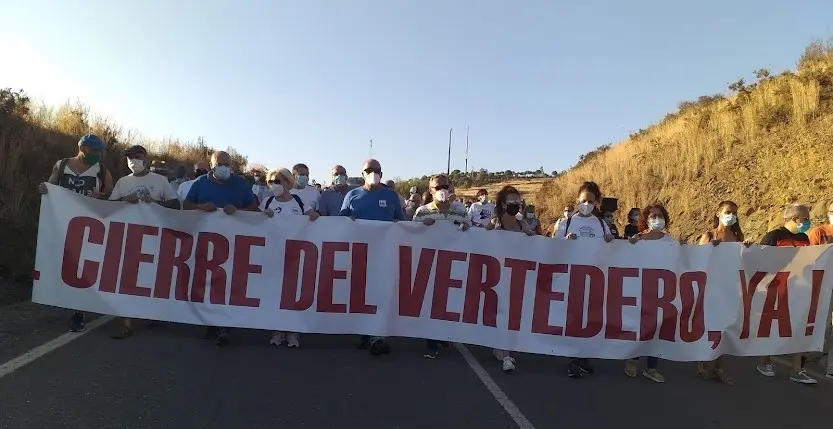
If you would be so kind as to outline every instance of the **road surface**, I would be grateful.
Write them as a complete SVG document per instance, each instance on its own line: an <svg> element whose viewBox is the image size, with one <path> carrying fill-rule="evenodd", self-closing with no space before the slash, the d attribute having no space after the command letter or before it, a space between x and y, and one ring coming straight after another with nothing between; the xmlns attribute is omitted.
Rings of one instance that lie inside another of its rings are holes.
<svg viewBox="0 0 833 429"><path fill-rule="evenodd" d="M381 429L472 428L480 429L537 428L705 429L709 428L804 429L833 427L832 382L823 379L816 387L788 382L784 366L776 379L763 378L754 371L754 359L734 359L729 363L738 385L730 387L700 380L694 375L694 364L660 362L668 382L659 385L643 377L626 378L621 361L597 361L597 374L579 381L564 376L565 359L533 355L519 355L517 372L505 375L487 349L474 346L447 349L436 361L422 358L423 342L411 339L392 339L393 354L376 358L354 348L355 336L301 335L301 349L268 347L268 333L261 331L235 331L233 346L221 350L210 341L200 339L201 330L192 326L167 324L149 329L140 324L135 337L120 341L108 338L116 323L111 321L78 337L13 372L0 370L0 429L99 428L241 428ZM59 311L48 318L49 328L19 332L23 325L0 321L0 363L63 334L67 313Z"/></svg>

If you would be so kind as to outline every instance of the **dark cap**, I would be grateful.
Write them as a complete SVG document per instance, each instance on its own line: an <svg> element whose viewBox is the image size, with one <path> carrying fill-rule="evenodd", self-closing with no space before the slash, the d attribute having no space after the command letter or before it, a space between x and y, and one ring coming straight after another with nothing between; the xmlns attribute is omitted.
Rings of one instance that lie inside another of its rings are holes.
<svg viewBox="0 0 833 429"><path fill-rule="evenodd" d="M124 151L125 156L139 154L147 155L147 152L145 148L139 145L135 145L128 148Z"/></svg>
<svg viewBox="0 0 833 429"><path fill-rule="evenodd" d="M104 142L97 136L93 134L87 134L80 138L78 142L78 147L87 147L93 150L99 151L103 151L105 148Z"/></svg>

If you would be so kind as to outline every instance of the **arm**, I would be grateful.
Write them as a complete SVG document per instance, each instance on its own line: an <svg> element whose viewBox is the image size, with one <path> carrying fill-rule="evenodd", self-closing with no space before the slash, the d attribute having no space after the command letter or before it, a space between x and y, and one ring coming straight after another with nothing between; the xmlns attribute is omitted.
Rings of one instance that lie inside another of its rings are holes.
<svg viewBox="0 0 833 429"><path fill-rule="evenodd" d="M105 170L105 178L102 189L102 199L108 199L111 194L113 190L114 186L113 178L109 170Z"/></svg>
<svg viewBox="0 0 833 429"><path fill-rule="evenodd" d="M555 232L553 235L553 238L565 238L566 234L566 226L567 222L562 220L556 225Z"/></svg>
<svg viewBox="0 0 833 429"><path fill-rule="evenodd" d="M181 210L181 205L176 192L170 183L166 182L163 186L162 195L162 201L158 202L161 206L172 209Z"/></svg>
<svg viewBox="0 0 833 429"><path fill-rule="evenodd" d="M352 208L351 200L352 192L349 192L345 195L340 212L340 216L346 216L350 217L354 215Z"/></svg>
<svg viewBox="0 0 833 429"><path fill-rule="evenodd" d="M821 245L826 244L824 234L821 227L813 227L807 234L811 245Z"/></svg>
<svg viewBox="0 0 833 429"><path fill-rule="evenodd" d="M394 193L393 204L394 202L394 219L397 221L401 221L405 220L404 211L399 196Z"/></svg>
<svg viewBox="0 0 833 429"><path fill-rule="evenodd" d="M261 210L259 210L257 202L252 192L247 192L244 197L242 206L240 210L257 212Z"/></svg>
<svg viewBox="0 0 833 429"><path fill-rule="evenodd" d="M768 232L761 240L760 243L761 245L770 246L777 246L777 239L776 234L777 230L776 230Z"/></svg>
<svg viewBox="0 0 833 429"><path fill-rule="evenodd" d="M183 210L195 210L200 209L200 204L198 204L199 198L199 187L196 182L189 189L187 194L183 200Z"/></svg>
<svg viewBox="0 0 833 429"><path fill-rule="evenodd" d="M60 173L58 169L61 162L62 161L58 161L53 167L50 175L46 183L56 185L58 184L58 180L60 176Z"/></svg>
<svg viewBox="0 0 833 429"><path fill-rule="evenodd" d="M698 240L698 245L703 245L712 243L709 237L709 234L705 233L701 235Z"/></svg>

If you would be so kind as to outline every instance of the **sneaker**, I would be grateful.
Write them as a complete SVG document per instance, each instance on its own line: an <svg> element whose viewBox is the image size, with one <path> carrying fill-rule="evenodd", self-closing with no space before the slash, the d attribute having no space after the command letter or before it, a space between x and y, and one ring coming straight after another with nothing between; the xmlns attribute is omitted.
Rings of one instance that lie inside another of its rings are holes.
<svg viewBox="0 0 833 429"><path fill-rule="evenodd" d="M358 349L363 350L368 349L370 346L370 337L366 335L362 335L359 342L356 346Z"/></svg>
<svg viewBox="0 0 833 429"><path fill-rule="evenodd" d="M807 374L806 370L802 369L802 370L791 372L789 379L794 382L804 384L817 384L818 382L817 380L811 377Z"/></svg>
<svg viewBox="0 0 833 429"><path fill-rule="evenodd" d="M207 326L204 330L202 337L202 339L216 339L216 338L218 334L218 329L215 327L211 326Z"/></svg>
<svg viewBox="0 0 833 429"><path fill-rule="evenodd" d="M287 339L288 347L293 348L299 348L299 333L293 333L295 332L287 334Z"/></svg>
<svg viewBox="0 0 833 429"><path fill-rule="evenodd" d="M624 373L629 377L634 378L637 376L638 370L638 360L634 359L628 359L630 360L626 361Z"/></svg>
<svg viewBox="0 0 833 429"><path fill-rule="evenodd" d="M80 332L84 331L86 327L85 318L83 314L79 312L75 312L72 316L69 323L69 332Z"/></svg>
<svg viewBox="0 0 833 429"><path fill-rule="evenodd" d="M589 360L584 358L581 358L577 360L578 365L581 372L591 375L594 373L594 369Z"/></svg>
<svg viewBox="0 0 833 429"><path fill-rule="evenodd" d="M665 377L654 368L650 368L643 371L642 374L645 377L655 382L660 383L665 383Z"/></svg>
<svg viewBox="0 0 833 429"><path fill-rule="evenodd" d="M756 367L756 370L762 375L768 377L775 377L776 374L775 369L775 365L770 363L768 364L761 364Z"/></svg>
<svg viewBox="0 0 833 429"><path fill-rule="evenodd" d="M440 352L439 348L432 348L428 347L423 355L423 357L427 358L428 359L434 359L438 356Z"/></svg>
<svg viewBox="0 0 833 429"><path fill-rule="evenodd" d="M378 355L389 354L391 350L390 346L385 339L380 338L375 341L372 341L369 348L369 353L372 355Z"/></svg>
<svg viewBox="0 0 833 429"><path fill-rule="evenodd" d="M827 372L826 372L825 376L827 377L825 378L833 379L833 371L829 371Z"/></svg>
<svg viewBox="0 0 833 429"><path fill-rule="evenodd" d="M219 334L216 338L216 345L219 347L227 346L230 342L230 338L227 328L222 328L224 329L221 329Z"/></svg>
<svg viewBox="0 0 833 429"><path fill-rule="evenodd" d="M510 372L514 371L516 367L515 364L515 360L512 356L507 356L503 358L502 363L502 370L505 372Z"/></svg>
<svg viewBox="0 0 833 429"><path fill-rule="evenodd" d="M287 336L285 332L274 332L269 342L270 345L279 346L285 342L287 341Z"/></svg>
<svg viewBox="0 0 833 429"><path fill-rule="evenodd" d="M113 339L125 339L131 337L134 333L133 329L130 328L126 326L122 326L115 334L110 337Z"/></svg>
<svg viewBox="0 0 833 429"><path fill-rule="evenodd" d="M577 359L572 359L569 364L567 371L567 375L571 378L581 378L583 375L582 371L580 367Z"/></svg>

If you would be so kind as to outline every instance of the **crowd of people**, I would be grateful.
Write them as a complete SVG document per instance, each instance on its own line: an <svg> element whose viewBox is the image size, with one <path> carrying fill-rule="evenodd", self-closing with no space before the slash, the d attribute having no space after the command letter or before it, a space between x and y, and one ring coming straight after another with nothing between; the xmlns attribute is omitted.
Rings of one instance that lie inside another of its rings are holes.
<svg viewBox="0 0 833 429"><path fill-rule="evenodd" d="M194 165L192 179L181 167L173 181L153 169L147 151L141 146L131 146L124 153L131 174L114 180L101 162L106 146L98 136L86 135L79 140L77 156L56 161L47 182L89 197L129 203L155 203L167 208L208 212L220 210L231 216L240 211L262 212L266 217L307 216L311 222L322 216L345 216L353 219L420 222L428 226L441 222L452 222L464 231L473 228L519 232L528 236L543 235L557 239L600 239L606 242L622 238L634 244L643 240L674 241L668 231L672 220L664 206L658 203L642 208L631 208L621 237L613 218L619 201L604 197L597 183L586 182L576 190L575 205L566 206L562 217L544 234L535 213L535 207L525 202L520 192L512 186L504 186L491 201L487 189L478 190L475 202L458 198L449 177L443 174L431 176L427 189L410 188L408 197L397 195L393 181L382 182L383 170L379 161L371 159L362 164L361 176L364 182L361 186L350 185L345 167L337 165L332 168L332 183L325 189L309 181L309 167L301 162L289 168L277 168L262 176L255 176L252 182L234 170L230 155L221 151L213 153L210 159ZM800 246L833 244L833 204L828 205L828 223L812 228L809 205L788 204L783 213L783 225L767 233L759 243L768 246ZM724 242L751 243L745 239L739 220L738 205L730 200L716 204L711 225L700 236L697 244L717 246ZM726 372L724 359L720 357L710 362L698 362L697 372L702 378L730 385L735 382ZM803 384L817 384L806 370L807 355L794 354L789 380ZM373 355L387 354L392 350L385 337L361 336L358 346ZM591 359L571 358L567 370L568 377L579 378L594 373ZM269 341L271 345L295 348L301 346L298 332L274 332ZM657 357L647 357L642 376L659 383L665 382ZM206 327L205 338L214 339L218 346L229 345L231 331L225 327ZM507 373L516 369L516 357L508 350L494 349L493 354ZM449 343L428 339L423 357L434 360ZM770 356L761 357L756 369L762 376L775 377L776 369ZM113 338L126 339L135 333L132 320L124 318ZM77 332L85 329L85 317L76 311L70 319L70 331ZM631 377L639 375L639 358L625 361L624 372ZM833 379L833 360L828 359L826 376ZM45 183L38 186L41 193L48 193Z"/></svg>

